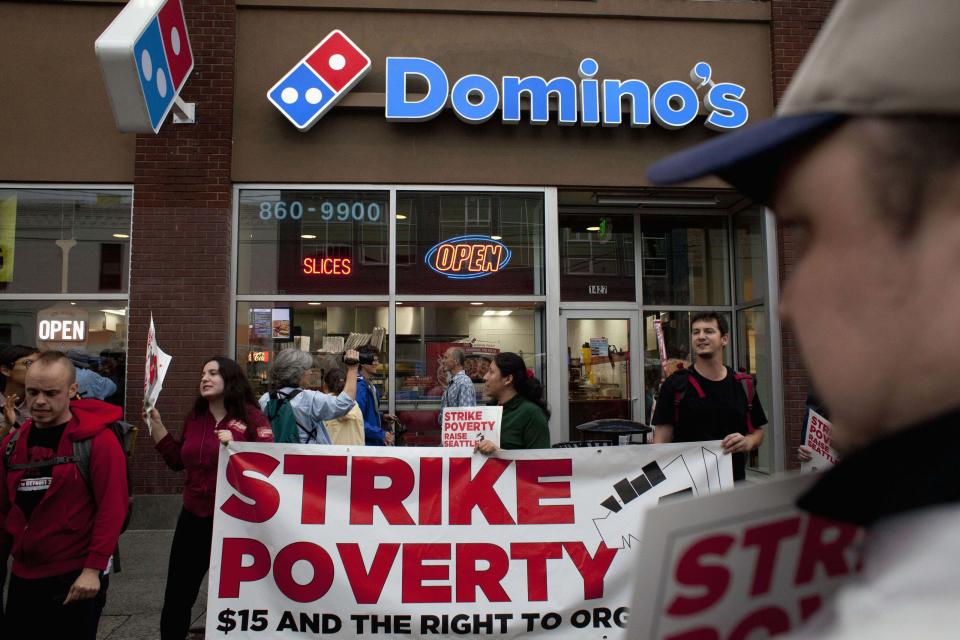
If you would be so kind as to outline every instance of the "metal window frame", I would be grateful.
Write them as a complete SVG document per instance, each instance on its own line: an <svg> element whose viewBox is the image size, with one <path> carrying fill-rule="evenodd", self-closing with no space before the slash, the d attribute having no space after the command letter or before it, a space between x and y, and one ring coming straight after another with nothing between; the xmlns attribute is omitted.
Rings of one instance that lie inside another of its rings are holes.
<svg viewBox="0 0 960 640"><path fill-rule="evenodd" d="M542 347L547 356L547 396L553 397L557 383L550 374L559 363L556 332L559 328L558 321L550 322L551 317L558 319L559 288L559 247L557 237L556 188L536 185L524 186L348 183L234 183L232 195L231 270L228 321L228 353L236 355L237 304L243 302L293 302L316 301L326 303L349 302L380 303L388 307L388 354L396 354L396 303L461 302L465 304L476 300L476 296L424 295L396 294L396 268L397 232L396 209L398 192L425 191L456 193L541 193L544 198L544 234L542 249L544 256L543 277L535 281L534 292L545 286L547 292L525 296L484 296L484 301L490 303L530 303L544 306L546 335L542 337ZM388 213L389 270L387 294L364 295L260 294L239 294L237 290L239 274L239 211L240 195L242 190L375 191L388 192ZM395 357L389 357L387 410L394 413L396 404L394 379L396 372ZM558 429L558 418L553 417L550 424L551 432Z"/></svg>

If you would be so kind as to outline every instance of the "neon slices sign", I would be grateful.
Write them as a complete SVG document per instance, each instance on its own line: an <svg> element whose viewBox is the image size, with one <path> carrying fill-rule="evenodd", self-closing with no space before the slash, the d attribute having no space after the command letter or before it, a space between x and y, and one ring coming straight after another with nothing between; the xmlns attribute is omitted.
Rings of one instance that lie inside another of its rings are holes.
<svg viewBox="0 0 960 640"><path fill-rule="evenodd" d="M485 277L498 272L509 263L512 253L506 245L488 236L472 235L451 238L435 245L426 254L424 260L426 265L435 272L449 278L461 280Z"/></svg>

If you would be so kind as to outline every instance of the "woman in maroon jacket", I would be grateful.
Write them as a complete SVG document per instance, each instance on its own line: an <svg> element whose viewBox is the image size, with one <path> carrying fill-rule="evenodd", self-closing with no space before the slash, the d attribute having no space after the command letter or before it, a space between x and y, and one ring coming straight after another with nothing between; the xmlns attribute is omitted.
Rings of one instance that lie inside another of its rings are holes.
<svg viewBox="0 0 960 640"><path fill-rule="evenodd" d="M219 446L233 440L244 441L273 442L273 436L269 423L257 406L250 386L240 366L229 358L217 357L206 362L203 368L198 397L192 410L187 416L179 439L174 438L164 426L156 409L151 410L150 419L155 446L171 469L187 471L183 507L179 517L172 545L161 620L161 640L184 640L189 628L192 607L196 600L202 580L208 569L211 544Z"/></svg>

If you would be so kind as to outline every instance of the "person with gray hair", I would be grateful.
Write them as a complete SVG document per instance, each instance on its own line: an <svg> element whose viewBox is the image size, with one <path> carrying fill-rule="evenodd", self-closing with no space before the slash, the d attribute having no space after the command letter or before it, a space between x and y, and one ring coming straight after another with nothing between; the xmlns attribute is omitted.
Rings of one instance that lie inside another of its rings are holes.
<svg viewBox="0 0 960 640"><path fill-rule="evenodd" d="M442 396L438 418L438 422L442 424L443 413L445 408L458 407L472 407L477 405L475 389L473 383L464 371L465 353L463 349L456 347L450 347L445 351L442 361L443 366L449 373L448 384Z"/></svg>
<svg viewBox="0 0 960 640"><path fill-rule="evenodd" d="M283 436L275 431L276 441L306 444L331 444L331 440L323 421L345 416L355 405L358 368L356 364L347 366L346 381L343 389L339 395L335 396L303 388L309 371L313 366L313 359L310 354L296 349L286 349L277 354L269 372L270 390L259 398L260 407L271 422L277 417L284 404L288 402L296 422L296 433ZM358 354L353 350L348 350L344 355L344 360L357 362Z"/></svg>

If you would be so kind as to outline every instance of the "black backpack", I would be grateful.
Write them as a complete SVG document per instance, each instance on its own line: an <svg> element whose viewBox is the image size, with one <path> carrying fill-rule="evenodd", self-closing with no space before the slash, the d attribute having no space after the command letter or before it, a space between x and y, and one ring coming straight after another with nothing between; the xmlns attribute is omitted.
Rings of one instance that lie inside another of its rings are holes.
<svg viewBox="0 0 960 640"><path fill-rule="evenodd" d="M22 428L14 432L7 444L4 454L5 468L10 471L50 467L62 464L76 464L79 472L93 496L92 481L90 475L90 462L92 447L92 438L73 441L73 454L69 456L59 456L45 460L11 465L10 460L16 444L23 430ZM120 444L125 456L125 469L128 491L128 504L121 532L127 531L133 510L133 490L131 478L130 461L133 454L138 428L127 421L116 421L108 424L107 429L112 432ZM121 572L119 548L114 553L114 572Z"/></svg>
<svg viewBox="0 0 960 640"><path fill-rule="evenodd" d="M688 368L680 367L674 375L681 374L681 383L673 398L674 414L674 427L680 420L680 405L687 392L688 386L693 386L699 398L704 399L706 395L702 387ZM752 412L755 384L755 379L751 374L740 372L733 372L735 379L743 390L747 400L746 424L748 432L752 434L755 430L752 419Z"/></svg>

